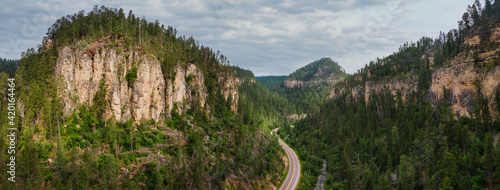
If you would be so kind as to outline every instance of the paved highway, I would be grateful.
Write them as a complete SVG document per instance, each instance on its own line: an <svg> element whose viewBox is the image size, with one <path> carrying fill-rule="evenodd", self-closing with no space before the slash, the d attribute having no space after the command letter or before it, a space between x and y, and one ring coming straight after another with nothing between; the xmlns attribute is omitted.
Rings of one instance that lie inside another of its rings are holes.
<svg viewBox="0 0 500 190"><path fill-rule="evenodd" d="M298 157L292 149L279 138L279 143L285 151L287 155L289 164L288 163L289 169L288 174L283 184L282 185L279 190L295 190L297 187L300 177L301 172L300 163ZM271 133L276 133L277 129L276 129Z"/></svg>

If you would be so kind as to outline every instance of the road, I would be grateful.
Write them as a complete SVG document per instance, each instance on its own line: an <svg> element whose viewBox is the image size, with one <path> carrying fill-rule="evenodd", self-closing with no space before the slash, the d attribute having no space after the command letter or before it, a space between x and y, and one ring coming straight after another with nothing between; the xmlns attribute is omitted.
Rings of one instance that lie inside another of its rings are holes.
<svg viewBox="0 0 500 190"><path fill-rule="evenodd" d="M285 180L279 190L295 190L297 187L300 178L301 170L300 162L297 155L295 153L287 144L283 142L280 137L279 142L279 143L285 151L287 155L289 163L289 165L288 163L289 169L288 174ZM277 129L275 129L271 134L276 133Z"/></svg>

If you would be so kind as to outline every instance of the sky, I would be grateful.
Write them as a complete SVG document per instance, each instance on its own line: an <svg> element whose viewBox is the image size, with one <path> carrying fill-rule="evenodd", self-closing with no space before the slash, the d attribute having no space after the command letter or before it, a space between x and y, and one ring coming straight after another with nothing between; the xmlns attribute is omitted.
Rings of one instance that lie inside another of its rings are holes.
<svg viewBox="0 0 500 190"><path fill-rule="evenodd" d="M48 29L58 18L84 10L87 14L96 5L124 9L127 14L130 9L137 16L145 16L148 21L158 20L165 26L169 25L177 29L179 35L192 36L203 45L219 51L227 57L231 64L253 71L256 76L279 75L288 75L297 69L323 57L329 57L336 61L349 73L353 73L371 61L391 54L406 42L415 42L424 36L436 38L439 32L457 28L457 23L468 6L473 0L301 0L171 0L166 1L154 0L133 1L129 0L116 1L110 0L66 1L58 0L19 0L17 1L3 1L0 10L0 58L19 59L24 51L40 44Z"/></svg>

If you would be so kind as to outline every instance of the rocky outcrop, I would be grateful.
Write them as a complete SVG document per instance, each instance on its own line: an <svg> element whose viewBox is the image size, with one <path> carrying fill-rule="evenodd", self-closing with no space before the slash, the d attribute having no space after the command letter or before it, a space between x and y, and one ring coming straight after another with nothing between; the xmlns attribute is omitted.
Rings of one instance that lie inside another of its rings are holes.
<svg viewBox="0 0 500 190"><path fill-rule="evenodd" d="M81 104L91 105L95 93L98 89L99 81L104 77L109 91L106 98L109 102L109 108L106 113L106 118L113 116L120 121L125 121L132 117L137 121L143 119L148 119L159 120L160 114L164 113L165 101L165 83L160 64L156 59L144 56L140 56L138 51L131 50L123 54L119 54L113 49L101 49L97 51L89 56L85 49L73 47L64 47L59 50L59 57L56 64L56 75L61 78L64 85L62 96L64 114L67 115L76 109ZM131 85L125 80L126 72L131 69L135 63L137 70L137 80Z"/></svg>
<svg viewBox="0 0 500 190"><path fill-rule="evenodd" d="M296 86L298 86L299 87L304 85L304 81L294 80L285 80L284 82L284 86L287 88L292 88Z"/></svg>
<svg viewBox="0 0 500 190"><path fill-rule="evenodd" d="M292 123L298 120L300 120L305 118L308 116L305 114L299 114L301 115L295 114L291 114L287 115L287 117L288 121L292 122Z"/></svg>
<svg viewBox="0 0 500 190"><path fill-rule="evenodd" d="M495 104L494 96L496 92L500 87L500 66L488 69L480 65L484 65L494 60L498 56L493 52L481 52L478 57L483 61L474 66L474 61L464 53L451 60L444 66L434 71L432 75L432 81L427 98L435 108L440 104L444 96L444 88L447 89L449 100L448 104L453 111L456 118L463 116L471 117L473 106L476 89L474 82L477 78L482 86L482 93L488 98L490 111L494 117L499 115L494 108ZM414 91L418 92L416 77L404 80L393 79L389 81L381 82L375 82L369 81L357 86L346 89L345 87L332 89L330 94L327 99L335 98L348 91L353 95L354 99L364 97L367 103L370 96L373 92L377 93L387 89L394 95L400 90L404 99L405 96Z"/></svg>
<svg viewBox="0 0 500 190"><path fill-rule="evenodd" d="M159 61L153 55L142 55L141 51L133 49L127 50L122 53L118 53L112 48L107 49L102 46L91 47L91 49L87 48L71 47L64 47L59 49L59 57L56 63L56 75L63 85L61 96L64 115L68 115L83 104L91 105L95 93L98 89L100 80L104 78L108 87L106 99L109 103L105 118L115 117L119 121L125 121L131 118L138 122L142 119L160 121L163 115L169 117L174 105L177 104L178 112L182 113L191 107L194 103L198 103L202 107L206 106L207 90L204 84L204 74L194 64L176 64L173 78L165 80ZM237 108L238 93L236 81L233 76L224 76L221 84L223 87L222 92L227 99L231 94L233 101L233 110ZM126 79L126 74L131 71L134 66L137 67L137 79L130 85Z"/></svg>
<svg viewBox="0 0 500 190"><path fill-rule="evenodd" d="M400 91L403 99L408 95L412 93L417 91L417 83L415 78L408 79L393 79L389 81L379 82L368 81L363 85L359 85L348 89L352 95L355 100L360 98L364 98L367 103L370 97L373 93L379 93L385 91L389 91L392 95L396 96L398 91ZM342 88L336 88L332 89L330 95L326 98L331 99L337 97L346 92L346 88L344 87Z"/></svg>
<svg viewBox="0 0 500 190"><path fill-rule="evenodd" d="M222 93L226 101L231 101L231 110L233 111L237 111L238 105L238 101L239 97L238 90L239 80L231 76L223 74L222 74L218 76L218 81L222 86Z"/></svg>
<svg viewBox="0 0 500 190"><path fill-rule="evenodd" d="M204 76L195 65L191 64L187 65L187 69L183 69L180 64L177 64L175 68L174 77L173 81L167 81L166 102L168 106L168 117L170 113L176 103L178 106L178 112L181 113L188 109L190 109L192 104L196 103L196 101L199 101L199 105L204 108L207 96L207 90L204 84Z"/></svg>
<svg viewBox="0 0 500 190"><path fill-rule="evenodd" d="M288 79L284 81L284 86L287 88L301 87L305 85L311 85L325 83L323 84L333 85L341 80L337 79L339 78L333 77L328 79L318 80L304 81Z"/></svg>
<svg viewBox="0 0 500 190"><path fill-rule="evenodd" d="M438 69L432 74L432 84L431 84L429 97L433 105L438 105L444 95L444 88L446 88L449 92L448 96L450 97L451 105L450 105L456 117L466 116L471 117L476 89L474 82L477 78L482 86L482 92L489 100L490 111L494 116L499 114L495 113L494 104L494 96L497 90L500 86L500 66L497 66L493 69L489 71L485 71L474 67L474 63L471 61L463 60L454 62L452 65Z"/></svg>

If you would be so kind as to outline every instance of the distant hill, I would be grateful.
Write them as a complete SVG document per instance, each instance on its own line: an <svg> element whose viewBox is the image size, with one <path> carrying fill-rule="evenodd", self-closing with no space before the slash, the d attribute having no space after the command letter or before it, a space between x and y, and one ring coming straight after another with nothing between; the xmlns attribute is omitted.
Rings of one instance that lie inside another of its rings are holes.
<svg viewBox="0 0 500 190"><path fill-rule="evenodd" d="M313 62L312 62L294 72L288 76L264 76L256 78L260 83L271 91L276 92L281 96L287 99L294 111L292 112L298 114L309 113L314 111L318 111L319 107L318 106L322 103L333 88L334 85L344 79L347 75L341 66L330 58L322 58Z"/></svg>
<svg viewBox="0 0 500 190"><path fill-rule="evenodd" d="M286 88L290 88L292 87L324 82L328 83L333 84L337 82L341 79L346 76L345 70L337 63L330 58L322 58L311 63L297 70L288 76L284 83Z"/></svg>

